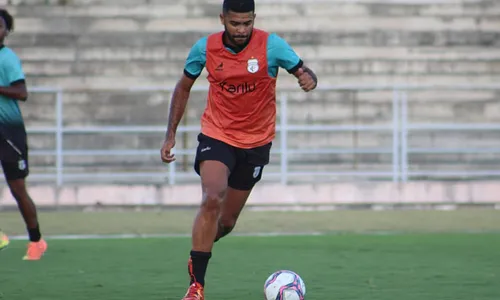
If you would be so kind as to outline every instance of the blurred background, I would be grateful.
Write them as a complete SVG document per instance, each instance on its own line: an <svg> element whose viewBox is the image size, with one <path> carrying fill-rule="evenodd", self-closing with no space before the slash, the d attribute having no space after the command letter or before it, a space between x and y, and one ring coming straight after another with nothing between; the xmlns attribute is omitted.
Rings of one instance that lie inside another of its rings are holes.
<svg viewBox="0 0 500 300"><path fill-rule="evenodd" d="M500 300L499 275L500 225L500 0L256 0L256 27L281 35L319 76L318 90L305 94L299 88L294 77L282 71L278 79L277 132L270 163L251 196L233 234L218 242L209 269L207 295L209 299L262 299L262 283L274 270L289 269L299 273L307 284L307 299L421 300L425 299ZM49 241L49 250L38 265L21 262L26 240L25 225L2 178L0 185L0 226L14 241L1 256L0 298L13 300L70 299L180 299L187 285L186 262L190 248L191 225L201 198L199 179L192 168L200 116L206 104L207 85L204 72L196 82L177 137L175 164L165 165L160 159L172 89L181 75L189 49L200 37L223 29L218 20L222 0L0 0L15 17L16 28L6 43L21 57L30 91L29 100L21 105L29 133L30 161L29 193L38 205L42 233ZM168 238L129 239L125 237L172 237Z"/></svg>
<svg viewBox="0 0 500 300"><path fill-rule="evenodd" d="M299 89L293 76L281 71L278 83L278 121L271 162L249 201L249 207L303 210L319 210L350 207L367 208L453 208L468 206L498 207L500 164L500 1L486 0L397 0L331 1L256 0L256 27L278 34L287 40L308 65L318 74L320 83L316 91L306 94ZM197 81L178 132L175 164L165 165L160 161L159 150L163 141L172 89L181 75L189 49L200 37L223 29L218 18L222 1L196 0L183 1L163 0L11 0L3 3L15 17L15 30L6 43L20 55L31 93L29 100L21 104L29 133L31 173L29 180L32 195L42 209L103 209L107 208L162 209L197 205L200 201L199 180L192 167L200 116L205 106L207 89L206 71ZM7 188L2 188L0 206L6 210L16 208Z"/></svg>

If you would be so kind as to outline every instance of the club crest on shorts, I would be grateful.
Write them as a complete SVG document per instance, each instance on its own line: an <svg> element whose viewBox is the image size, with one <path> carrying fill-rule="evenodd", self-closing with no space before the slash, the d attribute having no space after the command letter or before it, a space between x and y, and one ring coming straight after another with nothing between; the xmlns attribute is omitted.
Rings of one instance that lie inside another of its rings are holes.
<svg viewBox="0 0 500 300"><path fill-rule="evenodd" d="M19 160L18 163L18 169L22 171L24 171L26 168L26 161L24 160Z"/></svg>
<svg viewBox="0 0 500 300"><path fill-rule="evenodd" d="M250 58L252 59L249 59L247 63L248 63L247 68L248 72L251 73L256 73L259 69L259 67L258 60L254 58Z"/></svg>
<svg viewBox="0 0 500 300"><path fill-rule="evenodd" d="M261 168L262 167L258 166L254 168L253 177L253 178L257 178L259 176L261 169Z"/></svg>

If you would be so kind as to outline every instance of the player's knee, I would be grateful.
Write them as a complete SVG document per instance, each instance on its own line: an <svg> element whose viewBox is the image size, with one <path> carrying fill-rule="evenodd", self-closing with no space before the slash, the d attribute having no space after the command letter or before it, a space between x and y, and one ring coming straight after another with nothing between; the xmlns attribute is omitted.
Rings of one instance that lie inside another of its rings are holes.
<svg viewBox="0 0 500 300"><path fill-rule="evenodd" d="M8 181L9 188L12 195L15 199L17 201L21 201L24 199L23 198L27 197L26 186L25 188L24 180L10 180L12 181Z"/></svg>
<svg viewBox="0 0 500 300"><path fill-rule="evenodd" d="M226 192L226 188L216 187L207 187L204 191L203 196L202 207L206 210L219 212L222 203Z"/></svg>

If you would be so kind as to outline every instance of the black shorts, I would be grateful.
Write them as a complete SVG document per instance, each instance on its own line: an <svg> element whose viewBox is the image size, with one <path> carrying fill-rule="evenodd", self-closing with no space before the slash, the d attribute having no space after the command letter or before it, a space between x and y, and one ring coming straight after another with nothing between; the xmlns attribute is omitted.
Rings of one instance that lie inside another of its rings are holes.
<svg viewBox="0 0 500 300"><path fill-rule="evenodd" d="M4 129L0 133L0 160L4 175L7 180L11 180L24 179L29 175L28 154L27 138L25 129L24 128L15 128L11 130L10 128Z"/></svg>
<svg viewBox="0 0 500 300"><path fill-rule="evenodd" d="M212 160L224 163L230 171L230 175L228 179L228 186L238 190L251 190L256 183L261 179L264 166L269 163L271 143L256 148L248 149L244 149L232 146L228 144L200 133L198 139L199 144L197 149L194 167L197 174L200 175L200 162L208 160Z"/></svg>

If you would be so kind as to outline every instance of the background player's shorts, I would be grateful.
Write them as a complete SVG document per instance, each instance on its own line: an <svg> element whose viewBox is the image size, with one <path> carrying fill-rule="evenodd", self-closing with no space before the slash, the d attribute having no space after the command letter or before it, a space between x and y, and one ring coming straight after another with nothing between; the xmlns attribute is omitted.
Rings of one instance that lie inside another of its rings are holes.
<svg viewBox="0 0 500 300"><path fill-rule="evenodd" d="M199 144L197 149L194 168L198 175L200 174L200 162L208 160L213 160L222 162L230 169L230 175L228 181L229 187L239 190L251 190L256 183L261 179L264 166L269 163L270 151L272 143L259 147L250 149L242 149L228 144L200 133L198 139Z"/></svg>
<svg viewBox="0 0 500 300"><path fill-rule="evenodd" d="M23 128L22 130L15 130L14 134L9 134L8 137L0 132L0 159L2 168L6 179L11 180L23 179L27 177L29 173L28 158L28 148L27 144L26 133ZM10 129L8 133L11 133Z"/></svg>

